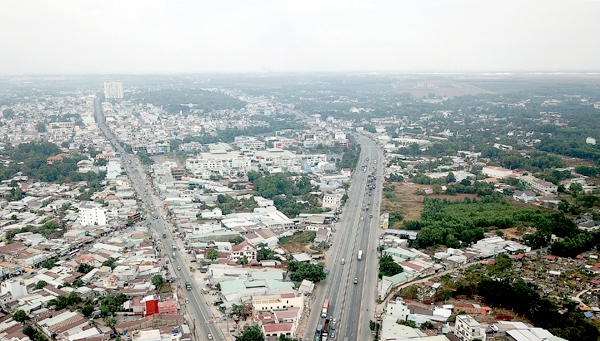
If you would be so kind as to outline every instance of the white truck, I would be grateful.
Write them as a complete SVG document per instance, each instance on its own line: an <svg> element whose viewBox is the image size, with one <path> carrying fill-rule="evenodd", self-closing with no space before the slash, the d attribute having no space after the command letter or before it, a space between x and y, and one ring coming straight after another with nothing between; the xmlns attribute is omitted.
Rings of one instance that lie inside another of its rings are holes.
<svg viewBox="0 0 600 341"><path fill-rule="evenodd" d="M358 253L358 260L361 260L362 258L363 250L359 250Z"/></svg>

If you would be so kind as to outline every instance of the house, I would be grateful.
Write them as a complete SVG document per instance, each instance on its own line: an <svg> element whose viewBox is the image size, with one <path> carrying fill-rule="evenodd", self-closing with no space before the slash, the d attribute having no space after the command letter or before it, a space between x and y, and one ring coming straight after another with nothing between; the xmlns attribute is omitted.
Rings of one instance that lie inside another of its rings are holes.
<svg viewBox="0 0 600 341"><path fill-rule="evenodd" d="M524 191L515 191L513 195L513 200L518 201L529 203L533 202L536 198L536 193L530 190L526 190Z"/></svg>
<svg viewBox="0 0 600 341"><path fill-rule="evenodd" d="M232 245L232 250L229 256L229 260L236 262L241 258L245 256L248 261L256 259L257 251L256 247L251 244L246 240L241 243L237 245Z"/></svg>
<svg viewBox="0 0 600 341"><path fill-rule="evenodd" d="M464 341L471 341L475 339L479 339L485 341L486 337L485 328L482 327L481 324L474 319L469 315L457 315L456 318L455 329L455 333L459 340Z"/></svg>

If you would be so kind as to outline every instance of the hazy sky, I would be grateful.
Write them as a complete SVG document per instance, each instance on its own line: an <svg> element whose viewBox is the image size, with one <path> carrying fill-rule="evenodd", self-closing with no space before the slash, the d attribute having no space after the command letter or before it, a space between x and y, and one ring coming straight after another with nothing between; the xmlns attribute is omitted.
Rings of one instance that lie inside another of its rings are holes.
<svg viewBox="0 0 600 341"><path fill-rule="evenodd" d="M109 0L32 0L22 1L0 0L0 74L128 73L306 71L389 71L568 70L600 70L600 1L454 0L313 0L245 1Z"/></svg>

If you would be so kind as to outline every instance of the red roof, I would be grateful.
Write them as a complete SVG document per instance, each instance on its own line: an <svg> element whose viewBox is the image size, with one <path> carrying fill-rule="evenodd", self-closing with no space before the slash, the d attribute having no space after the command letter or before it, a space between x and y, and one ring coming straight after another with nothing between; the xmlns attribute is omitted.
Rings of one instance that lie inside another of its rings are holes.
<svg viewBox="0 0 600 341"><path fill-rule="evenodd" d="M551 261L556 260L557 257L551 255L547 255L543 257L544 259L551 260Z"/></svg>
<svg viewBox="0 0 600 341"><path fill-rule="evenodd" d="M590 283L597 285L600 285L600 280L599 280L594 279L590 280Z"/></svg>
<svg viewBox="0 0 600 341"><path fill-rule="evenodd" d="M287 331L291 331L293 324L291 323L281 323L277 324L273 324L263 325L263 326L265 333L278 332Z"/></svg>
<svg viewBox="0 0 600 341"><path fill-rule="evenodd" d="M521 253L517 255L518 260L519 259L522 259L526 257L526 255Z"/></svg>
<svg viewBox="0 0 600 341"><path fill-rule="evenodd" d="M294 298L295 296L295 294L293 293L283 293L285 294L281 294L280 297L283 298Z"/></svg>
<svg viewBox="0 0 600 341"><path fill-rule="evenodd" d="M584 257L584 256L580 254L576 256L576 259L583 259Z"/></svg>

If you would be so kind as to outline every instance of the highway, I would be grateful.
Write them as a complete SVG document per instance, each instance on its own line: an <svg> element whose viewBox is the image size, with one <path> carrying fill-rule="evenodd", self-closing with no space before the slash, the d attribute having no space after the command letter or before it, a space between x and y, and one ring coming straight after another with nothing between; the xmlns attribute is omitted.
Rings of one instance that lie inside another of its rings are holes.
<svg viewBox="0 0 600 341"><path fill-rule="evenodd" d="M368 322L374 318L378 262L376 250L380 231L379 221L382 185L383 154L374 141L362 136L357 136L357 140L361 145L361 155L348 192L349 197L343 209L342 219L336 229L329 259L327 259L326 267L329 272L327 278L319 286L304 335L303 340L315 340L315 333L318 325L324 325L324 320L321 316L321 307L325 299L330 299L328 315L338 320L334 338L341 340L368 340L372 338ZM367 187L368 177L376 169L375 187L369 196ZM363 250L362 260L358 260L358 250ZM366 172L360 169L366 165ZM364 211L366 206L370 206L368 211ZM353 284L356 277L358 282Z"/></svg>
<svg viewBox="0 0 600 341"><path fill-rule="evenodd" d="M203 299L200 293L201 289L193 278L185 261L182 253L173 249L175 242L167 223L164 219L167 213L158 197L152 194L152 189L149 182L143 172L143 168L136 156L128 154L117 141L114 135L108 128L97 97L94 104L95 118L104 136L109 140L117 152L121 154L126 171L139 198L145 203L147 210L157 218L152 218L150 214L146 215L149 226L157 232L160 238L166 233L166 238L162 238L162 248L171 260L172 268L180 267L181 269L174 272L174 278L179 277L177 281L189 302L187 306L193 316L191 328L196 340L208 340L209 332L215 340L226 340L219 327L213 324L204 324L204 322L212 320L212 315L207 303ZM184 290L186 281L190 283L192 287L191 291Z"/></svg>

